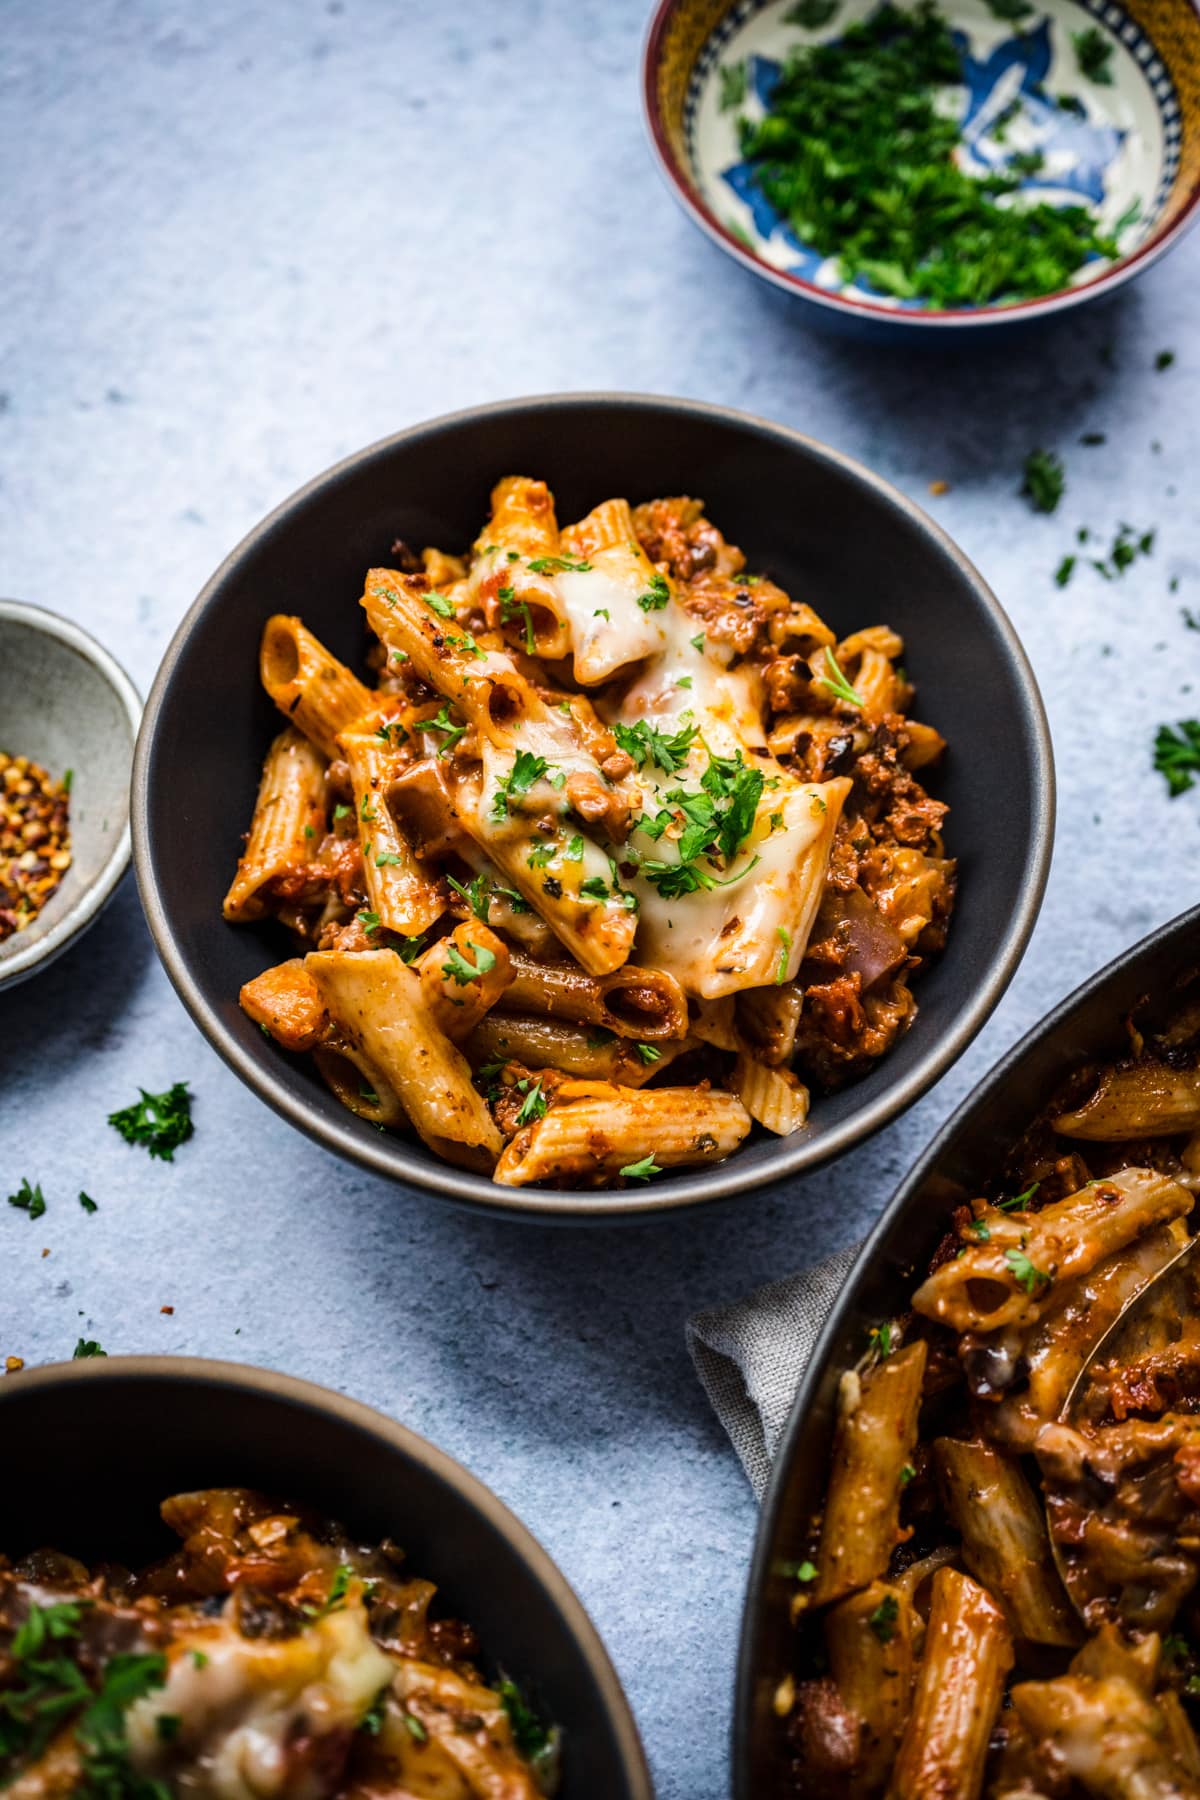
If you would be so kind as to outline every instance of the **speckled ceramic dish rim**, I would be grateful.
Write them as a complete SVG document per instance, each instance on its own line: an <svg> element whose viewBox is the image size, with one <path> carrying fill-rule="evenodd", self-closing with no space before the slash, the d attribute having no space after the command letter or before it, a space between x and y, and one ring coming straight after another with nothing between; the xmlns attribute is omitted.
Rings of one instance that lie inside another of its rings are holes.
<svg viewBox="0 0 1200 1800"><path fill-rule="evenodd" d="M94 879L85 887L49 932L0 956L0 991L27 978L57 958L92 923L112 897L131 857L131 826L127 814L114 849ZM111 655L81 627L62 616L31 604L0 598L0 620L26 625L66 644L94 666L119 698L129 723L131 738L136 738L142 715L142 701L128 676Z"/></svg>
<svg viewBox="0 0 1200 1800"><path fill-rule="evenodd" d="M683 1179L637 1189L576 1191L505 1188L453 1166L412 1163L401 1179L457 1202L512 1218L573 1224L662 1215L731 1197L819 1167L871 1136L921 1097L965 1050L997 1005L1016 971L1036 921L1049 872L1054 836L1055 792L1052 744L1037 685L1022 644L998 600L973 565L935 522L897 489L860 463L788 427L739 410L663 396L622 393L573 392L561 395L519 397L442 416L376 442L321 473L278 506L235 549L210 579L177 629L152 686L135 752L132 794L134 860L143 907L160 957L185 1006L214 1049L261 1099L317 1143L393 1181L398 1178L392 1153L353 1129L359 1121L316 1119L301 1100L272 1081L269 1073L223 1027L182 954L159 890L150 843L149 800L157 717L190 631L237 562L262 541L283 529L317 491L346 477L358 464L454 425L488 418L516 406L553 408L561 404L669 405L682 413L747 425L828 462L860 487L871 490L928 534L976 591L990 612L1008 658L1018 672L1024 725L1036 749L1031 807L1035 847L1005 934L978 988L950 1031L933 1043L905 1077L820 1139L779 1139L769 1166L742 1164L736 1154L721 1164L683 1171Z"/></svg>
<svg viewBox="0 0 1200 1800"><path fill-rule="evenodd" d="M610 1726L628 1785L627 1800L653 1800L653 1789L633 1715L607 1651L575 1591L535 1537L483 1482L437 1446L381 1411L318 1384L259 1367L202 1358L145 1355L49 1364L25 1371L0 1390L0 1420L3 1416L4 1392L28 1394L29 1389L79 1387L81 1404L86 1404L89 1382L177 1382L183 1385L210 1384L227 1389L235 1406L238 1394L262 1394L292 1406L300 1419L305 1412L327 1413L383 1445L388 1452L459 1495L497 1535L504 1538L524 1566L529 1579L545 1593L561 1617L588 1668Z"/></svg>
<svg viewBox="0 0 1200 1800"><path fill-rule="evenodd" d="M1200 181L1194 187L1181 214L1152 234L1128 256L1113 263L1107 272L1084 284L1041 297L981 308L904 310L861 298L849 299L784 270L776 269L749 249L713 215L697 195L685 170L680 168L669 143L658 104L657 73L665 34L678 0L660 0L647 31L642 54L642 100L644 120L657 163L677 201L712 242L753 273L785 292L799 295L841 318L860 317L927 332L944 327L962 329L1004 325L1050 316L1114 291L1162 257L1200 218ZM1194 0L1180 0L1180 4L1192 5Z"/></svg>

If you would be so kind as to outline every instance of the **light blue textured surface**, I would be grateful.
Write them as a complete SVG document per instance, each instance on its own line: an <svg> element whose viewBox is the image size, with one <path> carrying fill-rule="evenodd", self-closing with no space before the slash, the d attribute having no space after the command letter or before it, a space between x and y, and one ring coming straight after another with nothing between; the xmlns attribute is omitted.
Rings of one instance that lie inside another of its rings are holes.
<svg viewBox="0 0 1200 1800"><path fill-rule="evenodd" d="M991 580L1025 638L1046 694L1059 760L1061 822L1055 869L1034 946L998 1015L939 1090L876 1141L806 1183L656 1227L571 1234L478 1221L339 1165L265 1111L206 1048L160 972L130 884L92 935L37 982L0 999L0 1356L62 1357L82 1330L115 1351L176 1351L242 1358L316 1378L390 1410L466 1462L520 1512L575 1583L609 1644L637 1711L664 1800L717 1800L726 1792L729 1697L754 1508L743 1476L709 1413L683 1351L683 1317L850 1241L867 1225L923 1142L997 1055L1092 968L1197 897L1200 791L1170 803L1149 761L1158 721L1196 712L1200 635L1183 628L1180 605L1200 606L1200 524L1189 501L1200 444L1200 355L1194 325L1200 239L1194 238L1118 302L1010 346L948 359L834 343L713 250L676 210L653 170L637 109L642 0L421 8L379 0L215 0L196 6L8 0L0 81L0 389L0 590L74 615L121 656L144 692L178 619L214 566L265 510L334 459L411 421L475 401L560 388L632 387L715 399L781 418L862 458L933 509ZM103 1122L108 1110L180 1078L195 1089L197 1136L168 1167L124 1146ZM1114 584L1085 571L1060 593L1051 573L1082 523L1109 535L1119 520L1158 529L1154 555ZM1063 450L1069 493L1054 518L1035 517L1016 496L1021 458L1036 443ZM49 1210L36 1224L1 1203L23 1174L44 1184ZM981 743L952 753L986 756L987 693L979 694ZM1154 352L1169 345L1177 363L1156 375ZM89 1219L75 1202L82 1186L100 1203Z"/></svg>

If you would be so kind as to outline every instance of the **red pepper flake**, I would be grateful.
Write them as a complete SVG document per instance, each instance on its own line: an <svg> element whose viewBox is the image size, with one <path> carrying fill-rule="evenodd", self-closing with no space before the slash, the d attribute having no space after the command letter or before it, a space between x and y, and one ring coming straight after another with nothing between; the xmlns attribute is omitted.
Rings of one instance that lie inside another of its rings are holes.
<svg viewBox="0 0 1200 1800"><path fill-rule="evenodd" d="M160 1307L160 1313L167 1315L173 1315L175 1310L174 1305L165 1305Z"/></svg>

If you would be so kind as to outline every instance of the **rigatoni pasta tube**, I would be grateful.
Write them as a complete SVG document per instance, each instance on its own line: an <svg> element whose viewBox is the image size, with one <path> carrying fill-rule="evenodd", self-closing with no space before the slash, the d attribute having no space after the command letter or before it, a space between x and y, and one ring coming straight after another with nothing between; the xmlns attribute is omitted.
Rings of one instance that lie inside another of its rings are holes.
<svg viewBox="0 0 1200 1800"><path fill-rule="evenodd" d="M402 1103L377 1065L338 1028L334 1027L313 1051L314 1061L322 1077L337 1099L350 1111L374 1124L391 1129L402 1129L408 1122Z"/></svg>
<svg viewBox="0 0 1200 1800"><path fill-rule="evenodd" d="M473 1168L489 1168L503 1145L483 1099L474 1088L469 1064L431 1020L419 974L388 949L368 952L316 952L305 959L331 1016L352 1044L358 1045L383 1074L420 1136L438 1155Z"/></svg>
<svg viewBox="0 0 1200 1800"><path fill-rule="evenodd" d="M859 1753L855 1770L855 1794L877 1796L885 1787L909 1711L913 1670L914 1607L904 1590L875 1581L865 1589L842 1600L825 1617L825 1636L830 1672L844 1704L860 1721Z"/></svg>
<svg viewBox="0 0 1200 1800"><path fill-rule="evenodd" d="M397 765L396 751L378 737L348 730L338 740L351 775L369 904L384 927L405 936L418 936L434 924L446 908L441 884L427 874L389 802L389 784Z"/></svg>
<svg viewBox="0 0 1200 1800"><path fill-rule="evenodd" d="M689 1030L687 1001L677 981L665 972L626 963L621 969L603 976L591 976L573 963L545 963L517 952L513 956L513 981L502 1000L505 1011L530 1012L600 1026L621 1036L655 1041L686 1036Z"/></svg>
<svg viewBox="0 0 1200 1800"><path fill-rule="evenodd" d="M931 1609L912 1707L894 1767L887 1796L895 1800L979 1800L990 1735L1013 1656L1010 1636L1002 1611L981 1586L948 1566L933 1577Z"/></svg>
<svg viewBox="0 0 1200 1800"><path fill-rule="evenodd" d="M523 1127L506 1147L493 1176L499 1184L517 1186L540 1180L577 1181L619 1175L624 1168L650 1160L660 1169L716 1161L729 1154L746 1135L752 1123L742 1104L731 1094L703 1088L658 1088L639 1091L599 1082L567 1081L559 1085L548 1113L534 1124Z"/></svg>
<svg viewBox="0 0 1200 1800"><path fill-rule="evenodd" d="M374 705L378 698L295 617L278 614L267 620L260 648L260 676L264 687L281 712L331 760L337 756L337 735Z"/></svg>
<svg viewBox="0 0 1200 1800"><path fill-rule="evenodd" d="M273 740L265 760L246 846L223 904L224 917L232 923L256 919L266 911L263 889L271 882L313 861L325 831L324 760L308 739L289 726Z"/></svg>
<svg viewBox="0 0 1200 1800"><path fill-rule="evenodd" d="M1065 1595L1053 1563L1041 1504L1015 1461L988 1444L939 1437L933 1444L940 1488L949 1518L962 1537L962 1556L969 1570L1002 1606L1014 1635L1037 1643L1066 1646L1077 1644L1080 1634L1077 1618Z"/></svg>
<svg viewBox="0 0 1200 1800"><path fill-rule="evenodd" d="M813 1593L814 1604L826 1604L883 1576L901 1535L899 1525L900 1498L916 1435L926 1357L925 1341L917 1340L883 1359L861 1376L852 1373L843 1379L829 1485L817 1559L818 1577Z"/></svg>

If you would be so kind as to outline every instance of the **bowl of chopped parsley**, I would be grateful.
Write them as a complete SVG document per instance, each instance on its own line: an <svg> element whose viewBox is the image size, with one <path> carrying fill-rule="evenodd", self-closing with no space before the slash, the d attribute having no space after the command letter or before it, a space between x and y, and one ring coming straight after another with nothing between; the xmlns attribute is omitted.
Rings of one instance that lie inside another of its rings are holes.
<svg viewBox="0 0 1200 1800"><path fill-rule="evenodd" d="M27 978L51 962L86 930L110 899L130 860L128 786L142 704L128 677L107 651L72 621L38 607L0 599L0 990Z"/></svg>
<svg viewBox="0 0 1200 1800"><path fill-rule="evenodd" d="M675 194L710 238L753 272L812 304L814 319L876 337L1018 323L1107 294L1163 255L1195 219L1200 199L1200 18L1191 4L1164 9L1140 0L1098 6L1091 0L775 0L707 9L691 0L662 0L648 34L644 59L644 104L653 148Z"/></svg>

